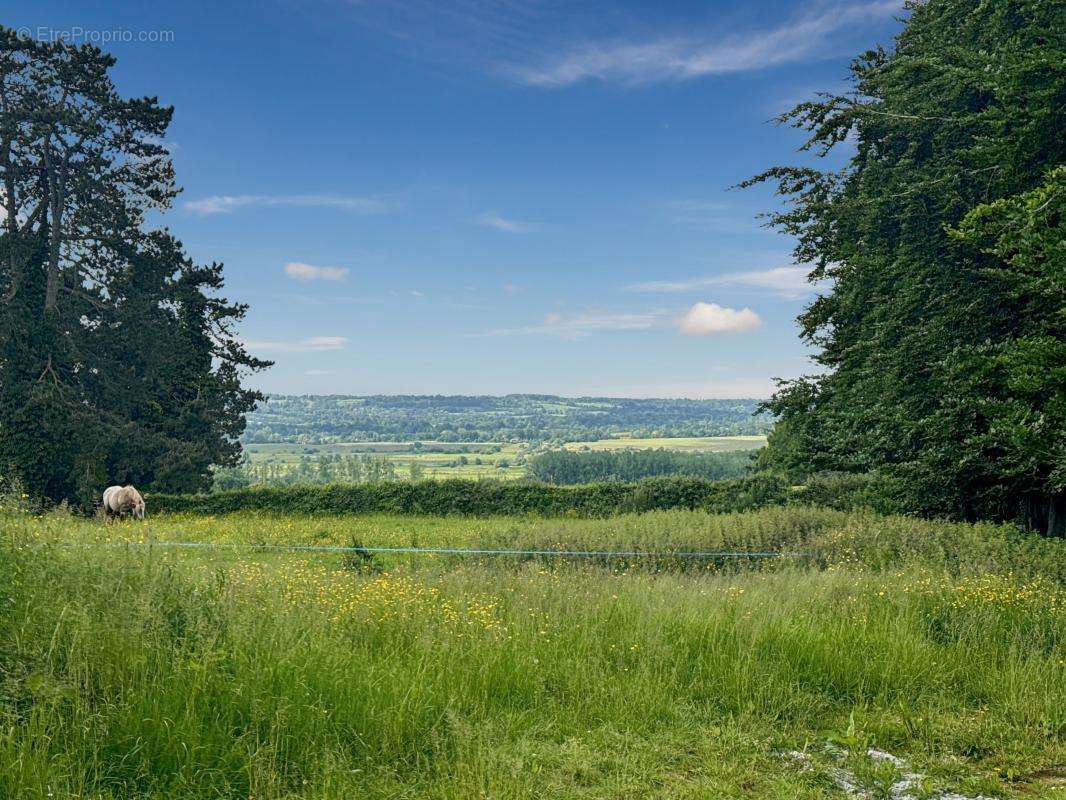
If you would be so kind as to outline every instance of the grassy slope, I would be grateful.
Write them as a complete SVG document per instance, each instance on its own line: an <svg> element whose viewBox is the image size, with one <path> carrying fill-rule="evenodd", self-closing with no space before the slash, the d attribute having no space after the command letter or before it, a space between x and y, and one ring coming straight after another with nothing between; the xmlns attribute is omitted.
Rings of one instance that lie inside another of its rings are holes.
<svg viewBox="0 0 1066 800"><path fill-rule="evenodd" d="M836 797L824 768L800 773L776 753L807 746L819 765L828 766L827 738L859 752L869 742L906 756L938 786L1008 796L1055 797L1044 783L1011 780L1066 759L1066 679L1061 596L1066 560L1062 543L1007 537L1004 530L801 509L772 509L726 517L673 511L600 520L267 517L171 518L104 528L72 520L3 518L1 656L4 719L0 741L0 797L313 797ZM68 547L141 537L244 542L347 542L355 529L364 544L597 544L675 548L749 544L816 547L825 553L826 569L788 567L689 574L544 563L467 563L438 559L393 559L384 574L357 574L339 556ZM855 754L853 767L873 785L885 777Z"/></svg>

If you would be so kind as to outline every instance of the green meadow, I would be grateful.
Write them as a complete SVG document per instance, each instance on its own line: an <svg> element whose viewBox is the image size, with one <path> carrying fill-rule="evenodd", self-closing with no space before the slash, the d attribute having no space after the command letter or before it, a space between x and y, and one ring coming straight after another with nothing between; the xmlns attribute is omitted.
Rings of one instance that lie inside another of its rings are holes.
<svg viewBox="0 0 1066 800"><path fill-rule="evenodd" d="M856 782L853 796L884 797L910 771L910 796L1061 798L1062 763L1066 760L1066 544L991 525L964 525L801 507L726 515L673 511L600 519L275 516L247 513L222 516L163 516L109 525L62 515L0 514L0 668L4 715L0 729L0 796L16 798L428 798L845 797L842 779ZM667 554L653 559L486 558L283 550L282 545L651 550ZM669 554L695 550L802 552L803 557L689 561ZM171 549L173 540L213 547Z"/></svg>
<svg viewBox="0 0 1066 800"><path fill-rule="evenodd" d="M766 445L766 437L761 435L693 437L639 438L623 435L599 440L567 443L566 449L582 451L587 450L593 451L635 449L664 449L685 452L720 452L757 449Z"/></svg>
<svg viewBox="0 0 1066 800"><path fill-rule="evenodd" d="M18 7L0 39L0 800L1066 800L1066 89L1066 3L1061 0L847 0L759 3L121 3L62 15L47 1ZM440 394L463 386L500 392L541 386L584 396ZM717 397L600 397L628 386L638 393Z"/></svg>
<svg viewBox="0 0 1066 800"><path fill-rule="evenodd" d="M394 441L390 442L348 442L321 444L279 443L248 443L243 446L248 462L241 470L258 482L270 482L286 475L296 475L303 461L308 472L300 477L304 483L313 480L319 462L324 459L362 457L386 461L397 478L409 477L413 465L417 465L418 476L427 478L512 479L528 477L526 458L545 448L541 445L511 442L487 443L426 442ZM690 437L643 438L621 435L611 438L566 443L563 448L576 451L600 451L662 449L684 452L722 452L758 449L766 444L766 437L759 435ZM344 475L331 473L331 479L344 483Z"/></svg>
<svg viewBox="0 0 1066 800"><path fill-rule="evenodd" d="M371 442L350 442L346 443L314 444L279 443L246 444L243 449L249 460L245 471L256 475L256 468L272 465L277 475L295 471L303 460L316 464L323 457L336 457L345 458L366 456L387 461L398 477L408 477L412 464L417 464L422 470L421 476L431 478L454 477L472 479L487 478L510 479L523 477L527 474L520 457L525 447L515 443Z"/></svg>

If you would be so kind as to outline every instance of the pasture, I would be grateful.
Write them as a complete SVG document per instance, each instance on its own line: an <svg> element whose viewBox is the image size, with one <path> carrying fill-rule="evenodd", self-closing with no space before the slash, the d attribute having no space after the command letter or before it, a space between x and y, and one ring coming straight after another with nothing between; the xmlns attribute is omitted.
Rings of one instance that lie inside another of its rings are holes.
<svg viewBox="0 0 1066 800"><path fill-rule="evenodd" d="M270 466L279 474L289 473L299 468L302 460L317 467L317 461L324 456L345 458L364 455L387 460L398 476L407 477L413 464L418 464L426 478L509 479L524 477L526 471L519 459L524 446L513 443L451 443L430 441L421 443L407 442L356 442L321 444L271 443L261 444L245 444L244 451L250 460L245 470L254 475L265 466Z"/></svg>
<svg viewBox="0 0 1066 800"><path fill-rule="evenodd" d="M754 450L765 446L767 437L759 435L692 437L638 438L623 435L594 441L567 443L566 448L572 450L592 450L655 449L659 448L684 452L721 452L743 450Z"/></svg>
<svg viewBox="0 0 1066 800"><path fill-rule="evenodd" d="M1056 798L1066 751L1066 545L997 526L950 524L801 507L724 515L674 511L592 520L451 517L163 516L105 526L61 515L0 514L2 729L0 736L0 796L24 798L420 798L843 797L842 775L869 798L888 797L904 771L914 771L910 796ZM816 557L760 561L502 559L281 551L277 545L366 545L578 549L803 551ZM160 545L173 540L221 546L178 550Z"/></svg>
<svg viewBox="0 0 1066 800"><path fill-rule="evenodd" d="M342 470L337 472L329 463L319 468L319 462L356 457L367 457L388 462L398 478L407 478L413 465L417 465L418 475L425 478L516 479L529 476L526 458L544 447L527 443L505 442L494 443L474 442L467 443L424 441L357 442L320 444L278 443L246 443L243 449L249 461L240 469L256 481L269 483L285 476L299 477L299 482L313 482L320 469L328 470L331 482L347 482ZM758 449L766 444L765 435L736 436L641 438L622 435L616 437L584 442L570 442L564 445L566 449L577 451L664 449L682 452L721 452Z"/></svg>

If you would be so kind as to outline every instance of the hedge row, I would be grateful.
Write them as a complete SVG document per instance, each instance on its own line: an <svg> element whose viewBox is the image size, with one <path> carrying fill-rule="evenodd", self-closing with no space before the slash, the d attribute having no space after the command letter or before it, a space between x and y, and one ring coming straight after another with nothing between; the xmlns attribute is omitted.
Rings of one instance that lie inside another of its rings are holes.
<svg viewBox="0 0 1066 800"><path fill-rule="evenodd" d="M906 514L905 496L896 483L880 475L869 474L823 473L809 477L803 485L791 487L789 502L796 505L824 507L847 511L862 508L868 508L882 514Z"/></svg>
<svg viewBox="0 0 1066 800"><path fill-rule="evenodd" d="M146 498L151 512L218 514L247 510L310 514L359 514L382 513L425 515L467 515L474 516L517 515L603 517L621 513L668 509L703 509L715 512L732 512L784 504L790 495L787 485L778 478L761 476L719 481L679 477L649 479L633 483L614 482L567 486L501 481L474 481L458 479L240 489L200 495L154 494Z"/></svg>
<svg viewBox="0 0 1066 800"><path fill-rule="evenodd" d="M456 515L482 516L513 515L604 517L622 513L672 509L699 509L720 513L750 510L771 506L791 504L828 507L846 511L865 506L884 513L899 513L904 510L893 498L890 489L882 480L866 475L825 475L812 478L803 486L791 486L774 476L757 476L716 481L687 477L652 478L632 483L607 482L570 486L504 481L473 481L460 479L252 488L197 495L152 494L148 499L150 510L202 514L219 514L245 510L307 514L360 514L383 513L439 516Z"/></svg>

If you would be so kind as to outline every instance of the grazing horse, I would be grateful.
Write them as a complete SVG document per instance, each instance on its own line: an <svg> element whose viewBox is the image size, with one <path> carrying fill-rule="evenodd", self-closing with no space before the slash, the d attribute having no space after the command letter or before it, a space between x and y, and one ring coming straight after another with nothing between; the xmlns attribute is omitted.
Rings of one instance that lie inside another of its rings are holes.
<svg viewBox="0 0 1066 800"><path fill-rule="evenodd" d="M139 492L132 486L120 486L116 485L107 488L103 493L103 508L107 520L130 512L135 519L143 520L145 516L145 501Z"/></svg>

